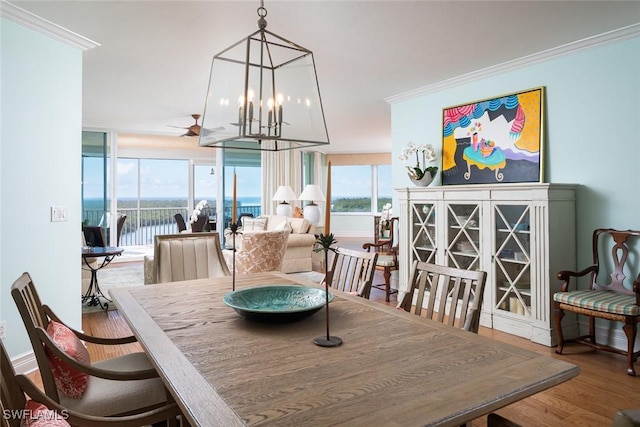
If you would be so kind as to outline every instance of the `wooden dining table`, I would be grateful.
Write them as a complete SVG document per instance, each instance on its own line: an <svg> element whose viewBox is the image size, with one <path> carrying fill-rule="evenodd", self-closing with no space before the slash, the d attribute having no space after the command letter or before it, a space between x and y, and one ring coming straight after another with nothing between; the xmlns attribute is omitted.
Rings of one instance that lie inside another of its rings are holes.
<svg viewBox="0 0 640 427"><path fill-rule="evenodd" d="M223 302L224 295L232 290L232 278L225 277L111 290L112 297L188 420L194 426L326 426L331 425L378 426L458 426L572 378L580 373L578 366L416 316L389 306L333 290L334 298L329 306L330 333L344 340L341 346L330 348L315 346L312 339L326 334L326 313L324 308L309 317L293 323L273 324L247 320ZM281 273L262 273L236 277L236 289L254 286L288 284L318 285Z"/></svg>

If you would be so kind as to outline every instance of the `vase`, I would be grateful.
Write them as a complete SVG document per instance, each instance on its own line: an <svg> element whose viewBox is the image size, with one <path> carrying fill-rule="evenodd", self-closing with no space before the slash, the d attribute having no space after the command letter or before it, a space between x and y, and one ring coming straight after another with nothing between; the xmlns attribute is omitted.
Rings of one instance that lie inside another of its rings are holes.
<svg viewBox="0 0 640 427"><path fill-rule="evenodd" d="M426 187L430 185L433 181L434 178L432 177L430 173L425 173L425 174L420 180L416 180L416 179L410 177L410 178L414 185L418 186L419 187Z"/></svg>

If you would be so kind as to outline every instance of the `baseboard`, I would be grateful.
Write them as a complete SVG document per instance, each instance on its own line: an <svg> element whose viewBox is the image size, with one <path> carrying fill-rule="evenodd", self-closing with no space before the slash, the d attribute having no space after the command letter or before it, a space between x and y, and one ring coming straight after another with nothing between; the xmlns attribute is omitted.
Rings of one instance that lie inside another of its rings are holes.
<svg viewBox="0 0 640 427"><path fill-rule="evenodd" d="M37 370L38 366L35 355L32 351L23 354L11 359L14 369L17 374L28 374Z"/></svg>
<svg viewBox="0 0 640 427"><path fill-rule="evenodd" d="M622 328L623 323L611 322L608 326L596 323L596 342L600 344L605 344L612 347L626 351L627 347L627 339ZM583 320L581 319L579 323L580 331L582 335L588 334L589 329L588 320ZM634 345L635 352L640 350L640 336L637 336Z"/></svg>

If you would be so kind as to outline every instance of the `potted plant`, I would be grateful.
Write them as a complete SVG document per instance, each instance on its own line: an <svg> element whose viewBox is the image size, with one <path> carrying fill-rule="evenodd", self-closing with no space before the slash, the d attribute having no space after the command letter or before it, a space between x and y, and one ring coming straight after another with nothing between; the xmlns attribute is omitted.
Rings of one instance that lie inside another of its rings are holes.
<svg viewBox="0 0 640 427"><path fill-rule="evenodd" d="M380 236L384 238L389 238L390 234L391 225L392 211L392 206L389 202L382 207L382 210L379 224L380 228Z"/></svg>
<svg viewBox="0 0 640 427"><path fill-rule="evenodd" d="M437 158L434 147L430 144L416 145L411 141L402 151L399 157L401 160L405 162L415 156L415 166L406 166L410 178L413 183L418 186L428 186L433 180L438 170L438 166L427 166L427 162L432 164Z"/></svg>

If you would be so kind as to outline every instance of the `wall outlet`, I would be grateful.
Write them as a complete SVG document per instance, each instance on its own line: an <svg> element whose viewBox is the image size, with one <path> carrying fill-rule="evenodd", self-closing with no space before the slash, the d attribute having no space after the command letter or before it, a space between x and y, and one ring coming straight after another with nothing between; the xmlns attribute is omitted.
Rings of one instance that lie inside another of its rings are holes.
<svg viewBox="0 0 640 427"><path fill-rule="evenodd" d="M2 320L4 321L0 321L0 339L6 339L6 321Z"/></svg>

